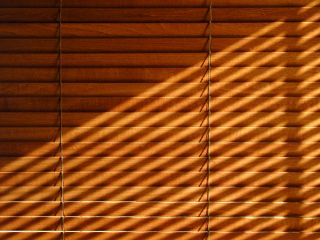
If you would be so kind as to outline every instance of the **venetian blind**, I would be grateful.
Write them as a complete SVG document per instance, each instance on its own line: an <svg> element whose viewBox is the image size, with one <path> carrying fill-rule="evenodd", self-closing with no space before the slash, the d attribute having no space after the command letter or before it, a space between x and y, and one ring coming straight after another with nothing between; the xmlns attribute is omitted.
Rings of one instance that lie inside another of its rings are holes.
<svg viewBox="0 0 320 240"><path fill-rule="evenodd" d="M295 0L268 0L261 2L250 0L121 0L10 0L0 2L0 210L0 238L9 240L36 239L100 240L167 239L319 239L319 175L319 92L319 1Z"/></svg>

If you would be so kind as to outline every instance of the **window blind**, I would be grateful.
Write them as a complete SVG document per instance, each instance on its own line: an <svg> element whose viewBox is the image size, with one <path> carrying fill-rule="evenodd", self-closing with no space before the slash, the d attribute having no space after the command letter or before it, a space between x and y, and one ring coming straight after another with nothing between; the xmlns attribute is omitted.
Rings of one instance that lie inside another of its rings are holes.
<svg viewBox="0 0 320 240"><path fill-rule="evenodd" d="M0 238L9 240L38 239L66 239L71 240L94 239L151 239L155 240L174 239L319 239L319 166L319 92L319 1L295 0L268 0L261 2L250 0L151 0L90 0L12 0L0 1Z"/></svg>

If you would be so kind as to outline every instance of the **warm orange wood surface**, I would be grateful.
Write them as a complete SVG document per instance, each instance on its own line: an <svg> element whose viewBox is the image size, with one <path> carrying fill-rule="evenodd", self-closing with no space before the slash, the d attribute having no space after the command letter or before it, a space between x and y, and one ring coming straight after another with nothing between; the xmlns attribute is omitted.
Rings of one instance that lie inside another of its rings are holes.
<svg viewBox="0 0 320 240"><path fill-rule="evenodd" d="M59 22L59 0L2 0L0 4L0 239L13 240L61 240L63 226L66 240L252 240L320 240L320 60L320 0L212 0L212 24L210 25L210 0L62 0L61 26ZM62 169L60 143L62 139L64 162ZM64 185L62 189L61 173L63 168ZM59 116L61 95L62 118ZM59 77L63 80L60 93ZM212 113L208 119L208 107Z"/></svg>

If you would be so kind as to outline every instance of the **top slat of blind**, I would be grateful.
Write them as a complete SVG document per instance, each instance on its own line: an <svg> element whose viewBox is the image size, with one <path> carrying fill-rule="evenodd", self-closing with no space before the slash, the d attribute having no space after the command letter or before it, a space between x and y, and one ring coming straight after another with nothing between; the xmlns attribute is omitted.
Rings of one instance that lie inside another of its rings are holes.
<svg viewBox="0 0 320 240"><path fill-rule="evenodd" d="M64 0L62 4L66 7L202 7L209 6L210 0L178 0L174 1L170 0L134 0L136 1L128 0L109 0L107 1L103 0ZM320 0L267 0L263 1L249 0L214 0L213 4L216 7L230 7L235 6L239 7L244 6L275 6L279 7L302 6L311 6L320 5ZM59 6L59 0L12 0L10 1L3 1L0 3L0 7L48 7Z"/></svg>
<svg viewBox="0 0 320 240"><path fill-rule="evenodd" d="M131 23L144 22L148 23L157 22L164 23L168 22L173 23L186 22L184 23L203 22L209 22L208 8L64 8L62 12L62 21L65 23L71 22L98 23ZM320 7L308 7L300 8L296 7L280 8L268 8L264 7L254 8L245 7L247 8L216 8L212 10L213 17L211 21L218 22L272 22L276 21L289 22L320 22L318 14L320 11ZM50 22L56 22L58 15L58 8L0 8L0 22L10 22L14 23L23 22L39 22L43 23Z"/></svg>

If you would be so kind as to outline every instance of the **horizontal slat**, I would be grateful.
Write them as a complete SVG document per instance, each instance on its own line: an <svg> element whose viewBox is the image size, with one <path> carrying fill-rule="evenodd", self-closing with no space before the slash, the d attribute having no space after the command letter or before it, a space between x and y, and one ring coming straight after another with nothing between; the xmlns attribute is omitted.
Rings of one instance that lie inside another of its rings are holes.
<svg viewBox="0 0 320 240"><path fill-rule="evenodd" d="M252 67L216 67L212 69L211 73L213 81L218 81L225 84L230 83L234 81L240 81L248 83L248 82L256 84L263 81L270 82L277 82L277 84L288 82L316 82L320 80L320 76L319 71L317 67L310 67L306 66L296 67L281 67L279 66L270 68L270 67Z"/></svg>
<svg viewBox="0 0 320 240"><path fill-rule="evenodd" d="M200 98L194 97L190 97L186 98L182 97L135 97L131 98L121 97L73 97L71 98L64 98L63 105L63 111L67 111L77 112L81 111L88 112L110 111L117 112L131 112L135 111L154 112L164 111L173 112L195 112L206 111L207 101L205 97ZM284 112L286 111L291 112L303 111L312 112L318 112L320 107L318 97L216 97L211 100L211 111L236 112L250 111L255 112L271 112L275 111ZM58 98L50 97L4 97L0 99L0 111L58 111L59 103Z"/></svg>
<svg viewBox="0 0 320 240"><path fill-rule="evenodd" d="M103 141L124 142L145 141L152 142L169 141L173 142L200 141L205 137L207 130L205 127L185 128L165 128L167 127L159 128L155 127L155 128L148 127L148 128L94 128L67 128L63 127L63 142L76 142L80 141L93 142L105 142ZM58 136L59 128L5 128L0 128L0 141L59 141ZM212 138L213 140L217 140L216 135L220 134L220 130L217 134L213 133ZM317 132L317 129L313 130Z"/></svg>
<svg viewBox="0 0 320 240"><path fill-rule="evenodd" d="M75 187L69 188L65 188L65 200L82 201L162 201L207 201L207 195L208 189L205 187L188 188L184 187L179 188L173 187L125 187L81 188ZM269 201L319 201L320 199L319 188L309 187L301 187L297 188L289 187L232 187L214 186L210 191L210 199L213 201L256 201L260 202ZM20 197L18 190L14 190L10 196L12 200ZM29 198L34 196L27 195ZM37 192L35 189L33 192Z"/></svg>
<svg viewBox="0 0 320 240"><path fill-rule="evenodd" d="M207 131L207 127L191 127L187 128L183 127L120 127L97 128L79 127L73 128L63 127L63 142L103 142L107 141L114 142L134 142L138 141L153 142L186 142L191 141L198 142L207 140ZM316 142L320 142L320 136L316 136L320 128L290 127L230 127L216 127L210 131L210 140L216 142L216 141L235 142L274 142L279 141L286 142L306 142L311 141ZM17 128L0 127L0 141L59 141L58 136L59 128L30 127L28 128L21 127Z"/></svg>
<svg viewBox="0 0 320 240"><path fill-rule="evenodd" d="M121 0L123 1L111 0L107 1L101 0L93 0L89 1L81 0L64 0L63 4L66 7L184 7L188 6L192 7L209 6L209 0L182 0L173 2L169 0L155 0L151 1L145 0L135 0L134 2L129 0ZM276 6L280 7L299 6L304 6L310 4L310 0L283 0L280 2L276 0L266 0L262 2L257 2L253 0L215 0L214 7L228 6ZM31 0L27 1L21 0L12 0L10 1L5 1L1 2L0 7L50 7L57 6L57 2L54 0ZM316 0L315 2L311 2L313 6L317 4Z"/></svg>
<svg viewBox="0 0 320 240"><path fill-rule="evenodd" d="M203 202L207 201L207 195L208 189L205 187L148 187L136 186L124 187L107 186L103 187L64 187L65 201L179 201L188 201ZM213 186L210 191L211 201L222 201L227 202L234 201L238 202L245 201L265 202L276 201L295 201L320 202L319 188L315 187L244 187L235 187ZM3 187L0 187L0 197L1 201L59 201L60 197L60 186L52 187L29 186Z"/></svg>
<svg viewBox="0 0 320 240"><path fill-rule="evenodd" d="M61 233L57 231L39 232L40 231L30 232L25 232L22 231L18 232L0 232L0 238L6 239L9 240L22 240L29 239L48 240L57 240L61 238Z"/></svg>
<svg viewBox="0 0 320 240"><path fill-rule="evenodd" d="M109 97L158 97L199 97L208 95L208 85L206 82L200 83L197 83L64 83L62 87L62 96L69 97L86 97L100 96ZM221 83L216 81L211 83L210 88L211 96L233 97L264 96L270 97L277 96L307 96L311 96L320 97L320 92L314 89L319 89L320 83L308 82L303 83L289 82L278 82L273 83L267 82L248 83L242 82ZM0 96L59 96L59 82L56 83L2 83L0 87Z"/></svg>
<svg viewBox="0 0 320 240"><path fill-rule="evenodd" d="M103 202L98 203L94 202L90 203L70 202L66 202L65 209L67 215L70 216L194 216L206 216L206 208L208 207L208 203L199 203L195 202L191 203L155 203L149 202L147 203L131 202L113 203ZM319 203L250 203L225 203L215 202L210 204L209 211L211 216L252 216L294 216L315 217L319 216ZM50 204L48 210L53 208ZM20 207L23 209L24 206Z"/></svg>
<svg viewBox="0 0 320 240"><path fill-rule="evenodd" d="M178 7L189 6L194 7L205 6L208 4L208 0L185 0L176 2L172 2L168 0L162 1L153 1L139 0L134 2L126 0L121 2L113 0L110 0L106 2L99 0L95 0L91 2L83 1L75 0L77 1L71 0L64 0L63 6L68 7L165 7L171 7L173 6ZM10 1L5 1L0 4L0 7L53 7L58 5L56 0L31 0L27 2L20 0L14 0Z"/></svg>
<svg viewBox="0 0 320 240"><path fill-rule="evenodd" d="M0 217L0 230L3 231L14 230L35 231L39 231L43 230L44 231L49 230L53 231L57 230L61 230L61 222L60 217Z"/></svg>
<svg viewBox="0 0 320 240"><path fill-rule="evenodd" d="M81 227L86 230L100 230L107 229L119 231L124 230L149 231L155 230L180 231L194 231L205 230L207 219L205 218L158 218L123 218L119 219L115 218L98 218L100 217L92 218L73 218L69 217L65 219L65 226L67 230L77 230ZM226 231L249 230L253 228L261 231L266 230L277 230L282 229L285 231L297 231L305 230L306 232L317 231L319 230L319 218L289 218L285 219L279 218L232 218L222 217L220 218L213 218L216 220L209 223L212 230Z"/></svg>
<svg viewBox="0 0 320 240"><path fill-rule="evenodd" d="M143 53L121 54L112 53L108 54L64 54L62 57L62 65L65 67L80 66L84 67L121 66L172 66L182 67L187 66L198 65L198 66L202 65L206 58L207 54L205 53L186 53L182 54L174 53L159 53L151 54ZM57 66L58 56L57 54L0 54L0 66L14 66L21 67L19 66L31 67L35 66L52 67Z"/></svg>
<svg viewBox="0 0 320 240"><path fill-rule="evenodd" d="M197 22L208 21L208 8L120 8L63 8L62 13L62 21L65 22Z"/></svg>
<svg viewBox="0 0 320 240"><path fill-rule="evenodd" d="M207 79L206 73L207 67L173 68L92 68L63 68L62 73L63 83L71 82L76 83L82 82L86 83L90 82L123 83L185 83L189 82L198 83ZM251 83L258 83L262 81L273 82L277 82L277 84L283 84L286 82L300 82L304 81L311 82L319 82L320 79L319 68L315 67L273 67L271 71L269 67L215 67L211 72L212 82L218 81L222 84L231 84L233 81ZM57 69L53 67L51 68L24 68L16 67L12 68L4 67L0 69L0 82L22 82L26 83L39 82L52 82L57 83Z"/></svg>
<svg viewBox="0 0 320 240"><path fill-rule="evenodd" d="M170 97L185 96L199 97L206 95L207 83L158 83L156 84L150 83L87 83L64 83L62 89L62 96L78 96L82 97L87 96L126 96L130 97L135 96L166 96ZM58 96L59 92L59 83L18 83L14 84L8 83L2 83L0 87L0 96ZM317 86L309 86L311 88Z"/></svg>
<svg viewBox="0 0 320 240"><path fill-rule="evenodd" d="M8 23L13 22L13 23L18 22L57 22L57 18L59 14L59 9L57 8L0 8L0 22L4 23Z"/></svg>
<svg viewBox="0 0 320 240"><path fill-rule="evenodd" d="M95 157L87 157L84 156L80 157L64 157L64 172L87 171L121 171L123 170L128 171L132 170L155 171L163 170L184 171L201 171L208 158L192 157L182 157L184 158L174 157L153 158L151 157L133 157L129 158L121 157L105 157L101 158ZM1 172L11 172L34 171L43 172L61 170L61 162L59 157L22 157L18 158L12 157L0 157L0 166ZM214 169L216 164L212 165Z"/></svg>
<svg viewBox="0 0 320 240"><path fill-rule="evenodd" d="M103 142L99 143L91 142L83 142L79 143L64 143L64 156L80 156L85 154L85 156L124 157L136 156L141 157L193 157L204 156L207 152L206 148L208 144L204 142L142 142ZM212 143L211 152L212 156L231 157L241 157L245 156L258 157L283 156L294 157L300 157L304 155L310 157L319 157L319 142L313 142L309 141L301 142L278 142L220 142ZM58 152L59 143L31 142L0 142L0 154L4 156L22 157L28 154L31 156L55 156Z"/></svg>
<svg viewBox="0 0 320 240"><path fill-rule="evenodd" d="M96 186L167 186L172 187L183 186L185 187L190 186L195 187L202 186L206 186L206 172L197 172L155 171L108 171L108 175L102 175L97 172L69 172L65 173L64 178L65 186L81 187ZM262 186L293 186L316 187L320 186L319 172L231 172L217 171L212 174L209 179L212 186L251 186L255 187ZM1 186L31 186L54 186L59 180L59 172L49 172L45 173L35 172L23 172L18 174L14 173L0 173L1 182Z"/></svg>
<svg viewBox="0 0 320 240"><path fill-rule="evenodd" d="M95 127L99 126L104 127L119 127L123 126L149 127L177 127L190 126L199 127L208 125L206 119L207 113L193 113L157 112L152 113L148 112L132 112L128 113L116 112L103 112L105 113L97 112L88 113L82 112L63 112L63 126L68 127L84 126L87 127ZM57 112L1 112L0 117L0 126L10 127L11 126L22 127L20 126L29 127L59 127L59 117ZM318 113L312 113L310 117L310 124L313 118L317 118ZM296 118L294 114L291 116L293 122ZM257 117L262 116L257 113ZM213 123L217 124L214 120Z"/></svg>
<svg viewBox="0 0 320 240"><path fill-rule="evenodd" d="M64 23L62 26L62 34L63 38L70 37L82 37L86 38L93 37L176 37L201 37L209 35L208 23L116 23ZM276 22L274 23L236 23L215 23L212 27L212 36L228 36L232 37L236 36L240 37L244 36L261 37L291 36L300 37L319 37L318 28L318 24L310 22L304 24L303 28L299 27L301 23ZM0 26L0 37L13 38L25 37L50 38L54 38L58 37L58 24L50 23L43 24L35 23L12 23L8 24L2 23Z"/></svg>
<svg viewBox="0 0 320 240"><path fill-rule="evenodd" d="M62 10L62 21L65 22L200 22L208 20L207 8L130 8L85 8L64 8ZM59 14L58 8L0 8L0 22L57 22L57 18ZM79 16L83 16L80 19Z"/></svg>
<svg viewBox="0 0 320 240"><path fill-rule="evenodd" d="M63 82L92 82L124 82L129 83L148 82L152 83L169 82L173 83L184 82L200 82L204 77L208 69L204 67L194 67L186 69L184 68L89 68L83 67L85 68L62 68L62 74ZM0 81L7 82L53 82L57 83L57 68L51 67L53 68L0 68Z"/></svg>
<svg viewBox="0 0 320 240"><path fill-rule="evenodd" d="M152 240L173 239L186 240L184 239L201 240L206 238L206 232L177 232L173 233L157 232L110 232L65 232L65 239L70 240L80 240L84 239L97 240L107 240L111 239L124 240L132 240L139 239ZM289 233L273 232L237 232L233 233L223 232L215 232L211 235L210 239L215 240L228 240L231 238L237 240L241 240L243 237L248 239L252 238L270 240L276 239L278 240L297 239L302 238L306 240L315 240L319 239L319 233L313 233L293 232ZM12 240L23 240L27 239L48 240L58 240L61 238L61 234L57 232L49 232L33 233L27 232L11 233L7 232L7 233L2 232L0 235L3 239Z"/></svg>
<svg viewBox="0 0 320 240"><path fill-rule="evenodd" d="M87 156L126 156L124 157L133 156L145 156L158 157L162 156L185 157L195 157L206 153L205 148L208 144L204 143L192 142L188 143L154 142L133 142L129 144L124 142L120 143L114 142L115 143L109 142L105 143L65 143L64 156L80 156L84 154ZM24 156L27 154L30 156L54 156L59 154L59 143L29 142L0 142L0 155L7 156Z"/></svg>
<svg viewBox="0 0 320 240"><path fill-rule="evenodd" d="M110 53L106 54L64 54L62 57L62 63L64 67L73 67L77 66L82 67L138 67L182 67L203 66L207 66L207 53L121 53ZM312 67L320 66L318 59L320 54L312 52L308 53L288 52L276 52L272 53L254 52L237 53L229 52L220 52L212 55L212 66L228 67L237 66L301 66L306 65ZM0 59L0 66L5 67L18 67L22 66L31 67L52 67L57 66L57 54L1 54Z"/></svg>
<svg viewBox="0 0 320 240"><path fill-rule="evenodd" d="M114 98L109 97L89 98L80 98L64 98L63 105L63 111L131 111L174 111L172 112L181 111L200 111L206 104L206 99L202 98L149 98L133 98L129 99L125 97L121 98L114 97ZM33 97L25 98L14 98L0 98L0 111L58 111L59 102L57 97L43 97L37 98Z"/></svg>
<svg viewBox="0 0 320 240"><path fill-rule="evenodd" d="M212 171L245 171L282 171L297 172L308 171L319 171L320 169L319 159L311 157L276 157L251 157L215 157L214 160L210 163ZM191 161L186 160L185 164L187 167L189 163L192 168Z"/></svg>
<svg viewBox="0 0 320 240"><path fill-rule="evenodd" d="M0 207L1 211L0 216L61 216L61 204L58 200L57 202L0 202Z"/></svg>
<svg viewBox="0 0 320 240"><path fill-rule="evenodd" d="M75 39L68 39L63 39L61 48L63 52L68 53L95 52L99 53L106 52L189 52L195 52L208 51L208 38L103 38L105 39L97 38L89 39L85 38ZM309 49L313 51L319 51L320 48L316 46L320 38L305 38L275 37L271 39L264 37L249 37L245 38L216 38L212 39L211 46L211 51L222 51L226 50L239 51L275 51L279 50L286 51L305 51ZM0 52L58 52L58 39L27 39L0 39Z"/></svg>
<svg viewBox="0 0 320 240"><path fill-rule="evenodd" d="M207 157L88 157L83 156L79 157L64 157L64 172L87 171L163 171L167 170L174 171L203 171L207 164ZM248 157L214 157L214 161L210 161L210 167L212 171L237 171L241 172L250 171L262 172L281 171L296 172L309 171L320 172L319 158L315 157ZM2 172L18 172L27 171L42 172L55 171L61 169L61 162L59 157L0 157L0 166Z"/></svg>
<svg viewBox="0 0 320 240"><path fill-rule="evenodd" d="M25 187L27 186L20 186L14 187L10 186L12 187L0 187L0 201L60 201L61 193L60 194L61 187L59 186L49 186L45 187L33 186Z"/></svg>
<svg viewBox="0 0 320 240"><path fill-rule="evenodd" d="M151 112L135 112L125 113L117 112L94 112L90 113L80 112L63 112L63 126L68 127L76 127L80 126L87 127L160 127L205 127L208 123L206 112L199 113L159 112L149 113ZM320 127L319 119L320 113L316 112L283 112L279 111L275 112L252 112L248 111L247 114L234 112L216 112L210 117L212 127L274 127L278 126L289 127ZM0 126L7 127L59 127L58 121L59 117L57 112L2 112L0 115Z"/></svg>
<svg viewBox="0 0 320 240"><path fill-rule="evenodd" d="M68 8L64 7L62 11L62 21L65 22L199 22L208 21L209 17L208 8L120 8ZM251 21L255 22L260 21L317 21L318 19L311 17L319 12L318 7L310 7L298 8L294 7L278 8L272 8L213 8L212 13L213 21L218 22L228 22ZM58 8L0 8L0 22L52 22L56 21L58 14Z"/></svg>
<svg viewBox="0 0 320 240"><path fill-rule="evenodd" d="M182 216L189 217L206 216L206 210L208 207L208 203L194 202L183 202L179 203L175 202L170 203L164 202L79 202L65 202L64 209L66 216L124 216L143 217L148 216L177 217ZM319 217L319 203L283 203L279 202L269 203L257 203L247 202L241 203L237 202L233 203L229 202L228 203L214 202L210 203L209 212L210 216L214 217L223 216L237 217L244 216L250 216L261 217L265 216L300 217ZM60 202L0 202L1 216L60 216L61 206Z"/></svg>

